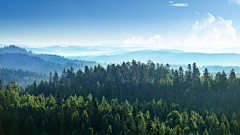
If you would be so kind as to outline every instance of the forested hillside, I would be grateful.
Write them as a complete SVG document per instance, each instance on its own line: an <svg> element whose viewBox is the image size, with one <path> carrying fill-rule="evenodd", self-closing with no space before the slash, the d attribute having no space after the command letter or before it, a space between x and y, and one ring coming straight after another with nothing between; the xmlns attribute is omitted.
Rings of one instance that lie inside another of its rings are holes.
<svg viewBox="0 0 240 135"><path fill-rule="evenodd" d="M19 53L32 55L32 51L29 51L29 52L25 49L18 47L14 45L8 45L10 46L6 46L2 48L0 48L0 54L11 53Z"/></svg>
<svg viewBox="0 0 240 135"><path fill-rule="evenodd" d="M7 53L5 54L0 54L0 63L3 67L17 70L20 69L27 71L30 71L38 73L49 74L49 72L53 72L55 70L59 71L63 70L64 66L60 64L51 62L45 61L44 60L40 58L35 56L31 56L26 54L14 53Z"/></svg>
<svg viewBox="0 0 240 135"><path fill-rule="evenodd" d="M63 57L63 56L47 54L41 54L43 53L39 54L33 53L31 50L27 51L26 49L18 47L19 46L12 45L8 45L10 46L6 46L2 48L0 48L0 54L11 53L16 53L27 54L33 56L39 57L46 61L47 61L63 64L70 63L74 63L78 64L87 65L96 64L96 62L92 61L78 60L74 60L66 58Z"/></svg>
<svg viewBox="0 0 240 135"><path fill-rule="evenodd" d="M57 55L41 54L35 54L31 51L28 52L27 50L13 45L9 45L11 46L0 48L0 63L1 67L3 67L17 70L20 69L27 71L30 71L38 73L49 74L49 72L54 72L55 70L60 72L65 68L69 68L73 67L76 69L84 69L84 66L89 65L87 66L92 66L96 65L96 62L92 61L78 60L71 60Z"/></svg>
<svg viewBox="0 0 240 135"><path fill-rule="evenodd" d="M50 78L49 77L45 75L32 72L26 71L20 70L22 69L16 70L4 68L0 68L0 75L1 83L5 84L6 83L7 83L8 78L9 80L13 80L15 79L17 83L24 87L24 88L28 85L33 83L34 81L35 80L38 85L41 81L46 81Z"/></svg>
<svg viewBox="0 0 240 135"><path fill-rule="evenodd" d="M185 71L180 67L174 70L170 70L170 65L156 64L150 61L146 64L134 61L130 62L124 62L120 65L108 65L106 70L100 65L93 68L85 67L84 71L78 70L75 72L73 68L63 71L61 76L58 76L57 72L50 74L50 80L45 82L43 80L38 86L35 82L24 89L15 84L15 82L10 82L1 88L0 97L0 133L9 134L73 134L89 134L93 135L98 134L104 135L131 134L139 134L144 135L148 134L165 135L195 135L200 134L209 135L240 134L240 109L239 105L240 99L240 78L237 78L233 68L228 77L224 71L217 73L214 78L206 68L202 77L196 63L188 64L188 70Z"/></svg>
<svg viewBox="0 0 240 135"><path fill-rule="evenodd" d="M0 63L2 67L16 70L21 69L25 71L28 71L45 74L49 74L49 72L54 72L55 70L59 72L60 72L65 68L70 68L72 67L76 69L83 69L85 65L81 64L77 64L72 62L68 62L64 64L57 63L53 62L46 61L39 57L25 54L17 53L8 53L4 54L0 54ZM95 63L89 63L89 66L91 66L95 65Z"/></svg>
<svg viewBox="0 0 240 135"><path fill-rule="evenodd" d="M84 64L84 66L87 65L92 66L96 65L96 62L94 61L76 60L73 60L65 58L62 56L55 55L43 54L38 54L35 56L42 58L43 60L53 62L62 64L71 63L75 63L83 66Z"/></svg>

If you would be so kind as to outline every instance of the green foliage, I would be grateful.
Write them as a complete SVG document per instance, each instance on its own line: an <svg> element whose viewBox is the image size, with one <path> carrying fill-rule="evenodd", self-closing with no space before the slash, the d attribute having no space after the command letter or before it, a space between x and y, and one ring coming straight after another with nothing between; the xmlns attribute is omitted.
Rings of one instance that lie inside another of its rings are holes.
<svg viewBox="0 0 240 135"><path fill-rule="evenodd" d="M204 77L200 77L196 64L189 68L185 75L181 75L182 71L170 70L170 65L156 65L150 61L146 64L137 63L133 60L132 64L124 62L121 66L109 65L107 70L99 66L93 69L86 67L84 73L80 70L75 73L72 68L63 73L59 80L58 75L50 75L48 82L41 82L38 86L36 82L26 88L29 93L23 91L20 86L14 81L9 80L5 86L3 85L0 92L0 134L22 134L26 135L35 134L98 134L119 135L117 134L160 135L166 134L177 135L187 135L208 134L212 135L227 134L239 134L240 112L239 101L240 91L238 82L239 80L232 72L230 78L226 78L224 72L219 74L214 78L205 71ZM220 90L218 85L224 86ZM98 99L102 99L100 103Z"/></svg>

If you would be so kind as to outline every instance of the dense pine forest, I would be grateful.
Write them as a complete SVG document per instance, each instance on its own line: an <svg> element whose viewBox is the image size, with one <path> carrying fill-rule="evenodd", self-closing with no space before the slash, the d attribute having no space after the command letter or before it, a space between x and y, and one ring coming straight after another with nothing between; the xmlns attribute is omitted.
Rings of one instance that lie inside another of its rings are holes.
<svg viewBox="0 0 240 135"><path fill-rule="evenodd" d="M6 85L1 84L0 99L0 134L7 135L50 135L54 134L59 135L63 134L74 135L84 134L95 135L139 135L203 135L236 135L240 134L240 109L239 105L240 101L240 78L237 77L233 68L228 77L224 71L217 73L214 77L209 72L207 68L203 71L199 71L195 62L188 65L187 70L184 71L182 67L175 69L171 69L169 64L156 64L150 61L146 64L134 61L128 62L117 65L112 64L108 65L106 69L99 65L93 68L86 66L84 70L64 69L60 75L57 71L50 73L48 81L42 81L38 85L36 81L24 88L17 84L15 80L9 81Z"/></svg>

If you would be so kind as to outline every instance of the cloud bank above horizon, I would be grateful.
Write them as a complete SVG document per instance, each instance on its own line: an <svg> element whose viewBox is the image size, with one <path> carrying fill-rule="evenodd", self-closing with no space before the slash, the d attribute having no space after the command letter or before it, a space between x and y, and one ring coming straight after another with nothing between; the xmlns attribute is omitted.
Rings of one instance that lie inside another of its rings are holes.
<svg viewBox="0 0 240 135"><path fill-rule="evenodd" d="M122 44L143 44L158 48L171 48L183 46L190 46L200 48L212 48L214 49L223 48L240 47L240 40L236 35L236 31L234 27L231 25L233 24L232 20L226 20L221 17L216 17L209 13L207 13L203 18L195 21L195 23L188 27L192 27L192 29L191 36L182 40L182 41L178 40L174 40L174 36L173 38L168 40L163 37L165 36L160 35L156 35L154 36L149 38L145 38L141 36L134 36L125 40Z"/></svg>

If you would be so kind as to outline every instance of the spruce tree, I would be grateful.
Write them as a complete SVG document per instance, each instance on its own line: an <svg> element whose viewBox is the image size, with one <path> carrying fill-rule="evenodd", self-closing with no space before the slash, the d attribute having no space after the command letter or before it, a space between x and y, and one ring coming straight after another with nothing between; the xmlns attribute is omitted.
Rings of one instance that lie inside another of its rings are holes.
<svg viewBox="0 0 240 135"><path fill-rule="evenodd" d="M61 99L59 91L58 91L55 99L57 107L60 108L62 105L62 99Z"/></svg>
<svg viewBox="0 0 240 135"><path fill-rule="evenodd" d="M150 118L150 116L147 120L146 127L147 133L151 132L149 131L152 130L152 122Z"/></svg>

